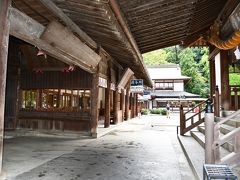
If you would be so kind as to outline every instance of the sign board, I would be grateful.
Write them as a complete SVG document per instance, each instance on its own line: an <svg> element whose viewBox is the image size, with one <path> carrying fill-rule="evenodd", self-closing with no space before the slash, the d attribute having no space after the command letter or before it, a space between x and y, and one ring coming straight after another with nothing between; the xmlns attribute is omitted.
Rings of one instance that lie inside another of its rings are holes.
<svg viewBox="0 0 240 180"><path fill-rule="evenodd" d="M135 80L131 80L131 87L143 87L143 80L141 79L133 79Z"/></svg>
<svg viewBox="0 0 240 180"><path fill-rule="evenodd" d="M143 85L143 80L141 79L133 79L135 80L131 80L131 83L130 92L137 93L143 93L144 88Z"/></svg>
<svg viewBox="0 0 240 180"><path fill-rule="evenodd" d="M107 80L103 78L99 77L99 86L105 88L107 88Z"/></svg>
<svg viewBox="0 0 240 180"><path fill-rule="evenodd" d="M111 83L110 88L111 90L115 91L116 90L116 86L115 83Z"/></svg>
<svg viewBox="0 0 240 180"><path fill-rule="evenodd" d="M144 88L142 87L131 87L130 92L135 93L143 93Z"/></svg>
<svg viewBox="0 0 240 180"><path fill-rule="evenodd" d="M143 91L143 99L151 99L150 91Z"/></svg>

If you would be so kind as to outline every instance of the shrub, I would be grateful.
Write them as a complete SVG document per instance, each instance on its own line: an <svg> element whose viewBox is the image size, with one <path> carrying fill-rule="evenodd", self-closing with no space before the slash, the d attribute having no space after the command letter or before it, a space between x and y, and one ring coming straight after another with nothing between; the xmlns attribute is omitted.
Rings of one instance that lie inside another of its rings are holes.
<svg viewBox="0 0 240 180"><path fill-rule="evenodd" d="M165 109L161 109L161 115L167 115L167 110Z"/></svg>
<svg viewBox="0 0 240 180"><path fill-rule="evenodd" d="M142 115L148 115L149 113L149 109L142 109L141 112Z"/></svg>
<svg viewBox="0 0 240 180"><path fill-rule="evenodd" d="M159 108L155 109L152 109L150 110L151 114L161 114L161 109Z"/></svg>

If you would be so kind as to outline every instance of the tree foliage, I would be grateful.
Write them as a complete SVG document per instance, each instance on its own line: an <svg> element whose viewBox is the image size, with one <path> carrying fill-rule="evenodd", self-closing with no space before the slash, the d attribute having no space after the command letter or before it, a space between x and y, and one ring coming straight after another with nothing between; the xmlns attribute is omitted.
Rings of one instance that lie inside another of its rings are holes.
<svg viewBox="0 0 240 180"><path fill-rule="evenodd" d="M183 49L178 46L173 46L175 47L170 47L147 53L143 55L145 63L148 65L155 65L171 63L175 64L179 64L181 68L182 74L183 75L191 77L191 79L186 85L186 91L197 94L199 94L204 97L207 97L209 93L209 74L208 53L209 53L208 48L187 48Z"/></svg>
<svg viewBox="0 0 240 180"><path fill-rule="evenodd" d="M167 52L165 50L161 49L147 53L143 54L144 62L148 65L154 65L167 64L168 62L166 61L167 57Z"/></svg>

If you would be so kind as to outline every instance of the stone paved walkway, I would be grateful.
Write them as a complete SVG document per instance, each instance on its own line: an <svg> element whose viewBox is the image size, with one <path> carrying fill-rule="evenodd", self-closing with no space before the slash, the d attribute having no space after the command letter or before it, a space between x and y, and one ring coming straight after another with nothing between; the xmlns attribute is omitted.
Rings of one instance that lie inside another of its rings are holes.
<svg viewBox="0 0 240 180"><path fill-rule="evenodd" d="M178 115L172 115L170 120L162 116L143 116L139 119L132 120L120 126L110 133L98 139L89 142L84 145L75 147L73 151L62 155L46 162L30 170L10 179L23 180L123 180L127 179L132 180L194 180L192 172L184 156L176 136L176 126L178 123Z"/></svg>

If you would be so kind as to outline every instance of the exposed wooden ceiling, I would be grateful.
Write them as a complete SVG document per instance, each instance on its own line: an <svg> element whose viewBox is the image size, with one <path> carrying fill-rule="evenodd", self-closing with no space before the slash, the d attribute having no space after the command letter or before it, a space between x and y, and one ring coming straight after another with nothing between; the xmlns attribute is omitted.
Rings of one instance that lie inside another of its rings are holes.
<svg viewBox="0 0 240 180"><path fill-rule="evenodd" d="M178 44L183 45L188 45L192 43L208 30L223 8L228 0L116 0L125 19L129 29L132 34L141 53L143 53L162 48ZM145 79L149 83L148 74L144 66L137 56L114 12L110 4L110 0L51 0L69 17L84 31L99 45L103 47L107 52L125 68L130 67L134 72L137 78ZM46 26L54 19L57 19L48 9L41 4L39 0L13 0L13 6L17 8L42 24ZM239 3L238 0L229 0L233 4ZM228 9L229 13L232 10Z"/></svg>
<svg viewBox="0 0 240 180"><path fill-rule="evenodd" d="M143 53L162 48L169 46L180 44L181 45L192 43L196 39L198 39L200 35L206 32L213 23L216 18L227 1L228 0L130 0L132 1L124 0L118 0L120 6L128 22L128 24L141 52Z"/></svg>

